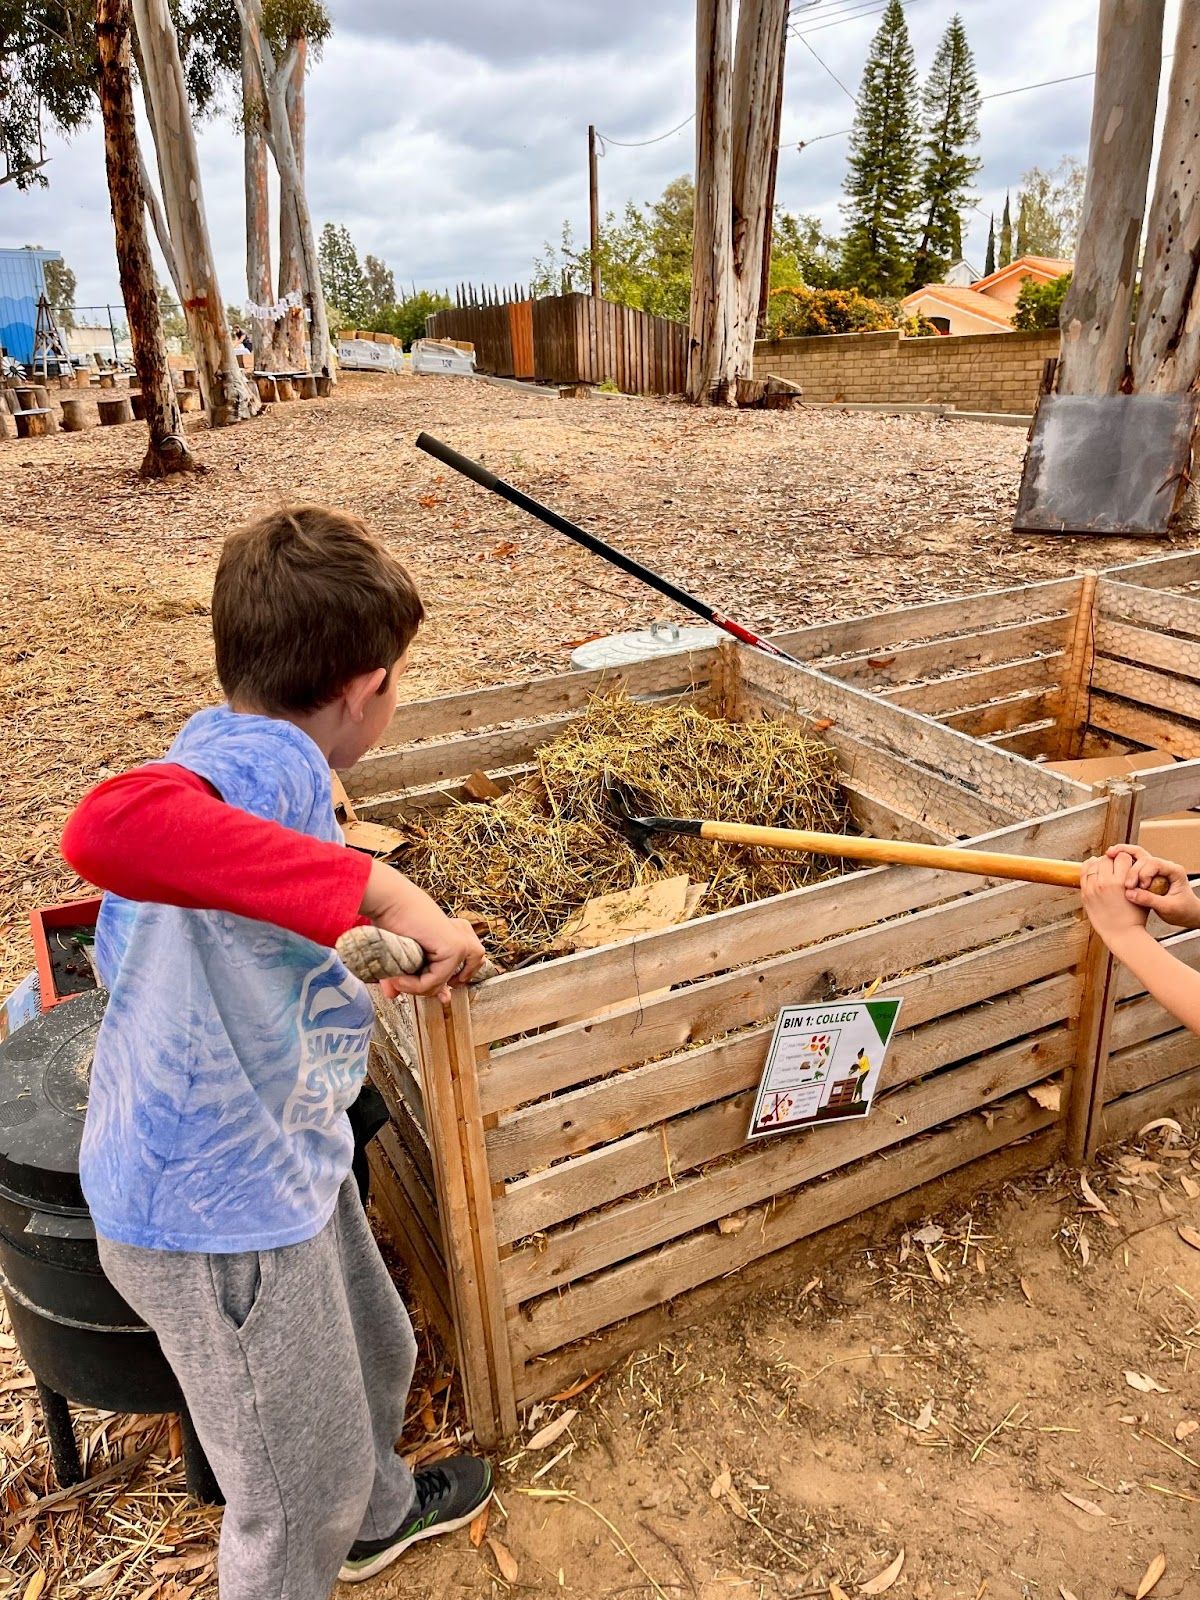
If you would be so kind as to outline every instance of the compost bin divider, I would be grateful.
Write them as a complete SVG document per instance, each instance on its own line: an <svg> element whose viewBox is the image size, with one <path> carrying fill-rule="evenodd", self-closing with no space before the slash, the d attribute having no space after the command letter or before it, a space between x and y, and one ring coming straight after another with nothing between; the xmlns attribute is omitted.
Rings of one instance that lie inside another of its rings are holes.
<svg viewBox="0 0 1200 1600"><path fill-rule="evenodd" d="M1059 710L1059 735L1054 748L1059 760L1077 759L1081 755L1088 718L1094 655L1096 620L1095 616L1098 576L1094 571L1082 574L1068 646L1060 673L1061 696Z"/></svg>
<svg viewBox="0 0 1200 1600"><path fill-rule="evenodd" d="M1065 1139L1067 1159L1079 1165L1092 1158L1101 1137L1100 1119L1116 996L1116 964L1104 940L1092 929L1083 966L1079 1009L1076 1025L1076 1052L1069 1081ZM1105 783L1107 799L1100 853L1136 838L1140 819L1140 800L1144 791L1139 784L1117 779Z"/></svg>

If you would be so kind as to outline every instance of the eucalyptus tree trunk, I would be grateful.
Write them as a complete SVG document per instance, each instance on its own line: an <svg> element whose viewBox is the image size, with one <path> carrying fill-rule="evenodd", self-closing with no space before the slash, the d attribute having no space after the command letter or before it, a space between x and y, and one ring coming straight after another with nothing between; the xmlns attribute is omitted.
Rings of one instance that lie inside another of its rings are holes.
<svg viewBox="0 0 1200 1600"><path fill-rule="evenodd" d="M732 0L697 0L696 39L696 168L693 258L687 373L687 398L702 404L734 404L736 387L731 338L736 304L732 251Z"/></svg>
<svg viewBox="0 0 1200 1600"><path fill-rule="evenodd" d="M1154 191L1149 212L1132 361L1134 389L1141 392L1183 393L1200 384L1200 112L1200 6L1193 3L1181 6Z"/></svg>
<svg viewBox="0 0 1200 1600"><path fill-rule="evenodd" d="M201 469L185 442L182 420L172 384L145 221L146 197L143 185L144 168L138 149L130 64L130 0L97 0L95 26L100 67L97 85L103 124L107 175L120 280L149 435L149 446L140 470L143 477L154 478Z"/></svg>
<svg viewBox="0 0 1200 1600"><path fill-rule="evenodd" d="M1086 185L1072 281L1061 314L1062 342L1057 387L1062 394L1099 395L1119 393L1126 380L1131 316L1153 138L1162 45L1164 0L1100 0L1095 84Z"/></svg>
<svg viewBox="0 0 1200 1600"><path fill-rule="evenodd" d="M271 306L274 301L270 254L270 215L268 181L268 152L262 124L265 111L253 54L255 47L248 25L242 22L242 117L246 244L246 276L248 297L254 306ZM262 370L277 370L280 366L276 319L251 310L250 317L255 365Z"/></svg>
<svg viewBox="0 0 1200 1600"><path fill-rule="evenodd" d="M201 180L182 66L167 0L132 0L151 113L151 122L163 185L163 201L178 268L181 301L203 396L212 426L223 426L256 414L261 408L257 393L237 363L221 297L204 209Z"/></svg>
<svg viewBox="0 0 1200 1600"><path fill-rule="evenodd" d="M279 230L279 266L278 293L281 300L291 293L304 298L305 287L300 243L294 207L281 207ZM303 184L305 164L305 83L307 40L301 35L294 42L297 52L287 93L288 118L297 165ZM302 308L286 312L278 328L279 342L291 370L306 370L309 362L305 321Z"/></svg>
<svg viewBox="0 0 1200 1600"><path fill-rule="evenodd" d="M732 238L735 305L733 352L735 378L750 378L770 244L771 216L774 194L775 155L782 90L782 61L789 0L740 0L732 92L733 158L732 169Z"/></svg>

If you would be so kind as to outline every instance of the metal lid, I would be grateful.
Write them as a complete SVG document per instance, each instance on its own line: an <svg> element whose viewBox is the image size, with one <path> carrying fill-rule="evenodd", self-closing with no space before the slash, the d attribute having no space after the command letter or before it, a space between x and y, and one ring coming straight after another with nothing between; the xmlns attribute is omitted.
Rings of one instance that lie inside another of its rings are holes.
<svg viewBox="0 0 1200 1600"><path fill-rule="evenodd" d="M52 1211L86 1214L87 1209L79 1180L79 1157L95 1043L108 995L106 990L96 990L65 1001L22 1027L0 1045L0 1189L17 1202Z"/></svg>
<svg viewBox="0 0 1200 1600"><path fill-rule="evenodd" d="M577 671L626 665L654 657L669 655L716 644L725 636L722 630L714 626L692 626L681 628L672 623L654 623L649 628L610 635L579 646L571 655L571 664Z"/></svg>

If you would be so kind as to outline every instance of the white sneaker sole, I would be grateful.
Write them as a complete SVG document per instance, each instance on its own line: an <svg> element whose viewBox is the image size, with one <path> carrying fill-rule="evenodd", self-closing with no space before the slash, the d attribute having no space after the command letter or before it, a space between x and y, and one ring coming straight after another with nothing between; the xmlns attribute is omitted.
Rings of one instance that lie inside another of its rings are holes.
<svg viewBox="0 0 1200 1600"><path fill-rule="evenodd" d="M339 1581L350 1584L364 1581L378 1575L418 1542L466 1527L479 1515L490 1501L493 1491L489 1490L487 1498L472 1511L455 1520L437 1523L419 1531L408 1538L380 1552L363 1565L353 1567L343 1566L338 1573Z"/></svg>

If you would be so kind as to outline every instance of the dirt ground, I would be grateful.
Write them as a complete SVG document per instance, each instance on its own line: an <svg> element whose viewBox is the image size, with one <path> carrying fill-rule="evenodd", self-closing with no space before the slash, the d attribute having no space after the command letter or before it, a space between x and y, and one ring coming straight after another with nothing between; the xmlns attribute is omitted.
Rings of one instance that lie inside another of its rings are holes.
<svg viewBox="0 0 1200 1600"><path fill-rule="evenodd" d="M799 1283L781 1257L779 1286L668 1342L530 1421L529 1433L578 1410L550 1445L504 1458L487 1538L477 1550L464 1533L414 1555L362 1594L405 1600L419 1596L744 1597L878 1594L902 1547L905 1561L886 1591L916 1599L1133 1596L1160 1551L1168 1563L1151 1594L1200 1598L1200 1429L1192 1435L1190 1357L1200 1326L1200 1232L1200 1159L1156 1134L1093 1179L1117 1226L1086 1210L1073 1178L1044 1178ZM424 427L759 629L794 625L1158 554L1132 541L1026 540L1008 532L1025 442L1021 431L912 416L696 413L678 404L607 397L568 403L502 386L438 379L350 378L333 401L275 407L256 422L197 439L207 477L139 486L140 427L0 444L0 720L6 800L0 819L0 994L28 969L27 908L79 890L56 853L63 817L90 782L162 751L186 715L215 696L206 605L222 534L260 508L303 497L356 508L413 567L431 611L404 692L412 696L564 669L578 640L670 616L666 603L412 449ZM84 1496L38 1505L53 1489L27 1374L0 1325L0 1596L211 1597L216 1514L187 1506L162 1421L88 1416L78 1424L94 1472L144 1450L139 1466ZM457 1405L442 1356L427 1341L406 1445L429 1454L453 1436Z"/></svg>

